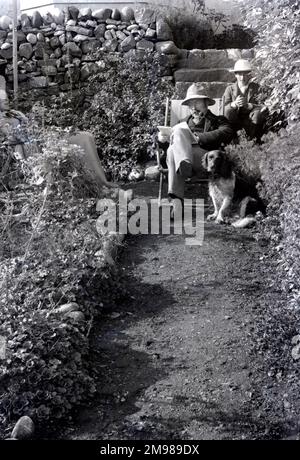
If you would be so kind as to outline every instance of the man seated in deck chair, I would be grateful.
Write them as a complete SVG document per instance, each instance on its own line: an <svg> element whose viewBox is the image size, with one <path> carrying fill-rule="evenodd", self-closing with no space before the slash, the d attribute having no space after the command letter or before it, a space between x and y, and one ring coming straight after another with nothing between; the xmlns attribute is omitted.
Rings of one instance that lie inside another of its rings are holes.
<svg viewBox="0 0 300 460"><path fill-rule="evenodd" d="M216 104L214 100L205 95L201 87L194 83L188 88L186 96L182 104L188 106L190 110L190 115L183 121L174 126L170 138L159 133L158 137L158 141L162 143L171 142L167 152L168 180L168 194L171 199L179 198L183 201L185 179L204 171L202 164L202 159L207 151L218 149L230 142L234 136L234 132L229 122L225 117L214 115L207 107Z"/></svg>
<svg viewBox="0 0 300 460"><path fill-rule="evenodd" d="M252 67L249 61L244 59L240 59L235 64L233 71L235 73L236 81L235 83L229 85L226 89L224 95L225 115L232 125L236 132L244 128L248 138L260 140L263 133L264 122L268 113L267 108L259 104L260 86L251 80Z"/></svg>

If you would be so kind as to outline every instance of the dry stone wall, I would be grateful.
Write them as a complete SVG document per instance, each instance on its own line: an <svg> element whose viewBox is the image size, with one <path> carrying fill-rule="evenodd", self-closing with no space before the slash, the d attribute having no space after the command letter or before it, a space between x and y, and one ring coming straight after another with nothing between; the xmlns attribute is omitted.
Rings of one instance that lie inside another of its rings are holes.
<svg viewBox="0 0 300 460"><path fill-rule="evenodd" d="M172 40L172 33L166 21L154 11L146 8L133 10L129 7L125 7L121 10L105 8L93 11L88 7L80 10L71 5L64 11L55 16L49 13L43 16L37 11L31 16L22 13L17 31L18 51L18 74L20 89L43 88L55 86L62 90L68 90L72 84L86 81L90 75L97 72L101 66L99 59L99 52L108 52L121 53L129 56L138 55L141 59L148 53L158 53L163 56L161 76L172 75L172 70L178 59L184 59L187 54L177 48ZM8 84L13 82L13 68L12 64L13 48L12 19L3 15L0 19L0 65L1 73L5 75Z"/></svg>
<svg viewBox="0 0 300 460"><path fill-rule="evenodd" d="M234 75L230 72L236 60L242 58L253 59L253 50L227 49L189 50L179 49L173 41L172 32L164 18L150 8L137 8L125 7L121 10L104 8L93 11L89 8L78 9L74 6L70 6L55 16L49 13L42 16L37 10L31 17L23 13L20 18L17 35L18 39L18 73L20 90L24 90L23 97L27 98L29 90L34 99L77 88L81 89L92 75L104 69L103 53L108 53L137 58L141 60L146 59L148 54L158 57L159 67L159 76L169 78L174 82L176 98L183 98L189 85L195 82L201 82L210 97L221 97L228 83L234 80ZM0 19L0 73L5 76L8 89L12 88L13 75L12 56L12 19L3 15Z"/></svg>

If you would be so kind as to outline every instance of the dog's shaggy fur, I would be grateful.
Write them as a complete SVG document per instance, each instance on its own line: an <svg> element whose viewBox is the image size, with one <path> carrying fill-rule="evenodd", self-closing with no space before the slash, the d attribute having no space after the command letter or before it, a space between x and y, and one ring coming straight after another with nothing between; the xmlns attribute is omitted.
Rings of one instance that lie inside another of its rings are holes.
<svg viewBox="0 0 300 460"><path fill-rule="evenodd" d="M208 216L206 220L214 220L218 223L222 223L232 210L233 204L238 204L239 209L238 213L239 220L232 224L237 227L243 227L247 226L255 221L255 213L259 211L264 212L265 210L264 206L258 195L256 188L237 176L233 169L233 164L222 150L215 150L206 153L203 159L203 167L209 172L209 194L213 202L214 208L214 213Z"/></svg>

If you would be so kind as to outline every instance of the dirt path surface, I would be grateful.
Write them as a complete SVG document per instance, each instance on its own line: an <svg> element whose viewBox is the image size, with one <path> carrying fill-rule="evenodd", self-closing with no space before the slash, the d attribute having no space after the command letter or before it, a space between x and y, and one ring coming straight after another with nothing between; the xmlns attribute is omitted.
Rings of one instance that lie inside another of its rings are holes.
<svg viewBox="0 0 300 460"><path fill-rule="evenodd" d="M206 224L203 246L186 247L182 235L148 235L129 238L120 260L123 271L126 275L130 299L113 311L106 310L104 320L95 325L93 333L93 349L95 366L99 372L99 397L87 408L80 412L74 424L68 427L62 437L69 439L135 440L160 439L249 439L262 438L273 432L274 437L279 427L260 410L261 390L257 377L263 367L263 355L256 352L253 342L253 332L268 291L268 281L258 269L261 250L254 239L252 230L236 230L228 226ZM147 196L155 195L158 186L149 185ZM141 185L135 190L138 196L146 193Z"/></svg>

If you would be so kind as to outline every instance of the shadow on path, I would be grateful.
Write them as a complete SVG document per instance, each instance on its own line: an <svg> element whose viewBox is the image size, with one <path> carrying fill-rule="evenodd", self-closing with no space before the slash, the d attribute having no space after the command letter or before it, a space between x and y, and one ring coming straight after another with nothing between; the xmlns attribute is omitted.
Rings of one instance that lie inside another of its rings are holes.
<svg viewBox="0 0 300 460"><path fill-rule="evenodd" d="M263 280L259 267L260 250L250 230L238 231L232 228L210 224L205 226L205 238L202 246L186 247L182 235L147 235L128 238L120 263L128 289L128 299L113 310L106 308L102 317L94 326L92 336L92 358L98 378L98 396L89 406L80 412L75 420L60 437L70 439L179 439L250 439L279 436L281 428L279 423L260 411L261 389L254 383L263 366L263 356L257 353L252 339L257 316L263 311L265 295L268 291L268 279Z"/></svg>

